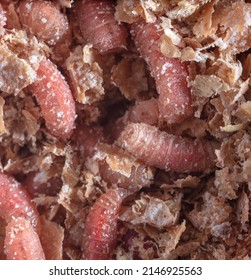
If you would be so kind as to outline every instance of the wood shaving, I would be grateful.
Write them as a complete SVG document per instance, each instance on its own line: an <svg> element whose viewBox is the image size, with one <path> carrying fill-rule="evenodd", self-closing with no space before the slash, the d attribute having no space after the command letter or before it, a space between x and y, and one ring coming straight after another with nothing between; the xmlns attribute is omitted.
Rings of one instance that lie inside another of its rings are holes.
<svg viewBox="0 0 251 280"><path fill-rule="evenodd" d="M36 72L32 68L29 63L22 59L20 59L6 47L1 46L0 51L1 74L0 77L0 90L7 93L12 93L17 94L21 90L36 80Z"/></svg>
<svg viewBox="0 0 251 280"><path fill-rule="evenodd" d="M120 63L112 68L112 78L113 82L120 90L123 95L129 100L138 99L143 92L148 92L149 88L146 70L146 66L143 60L139 58L131 57L125 57Z"/></svg>
<svg viewBox="0 0 251 280"><path fill-rule="evenodd" d="M61 226L54 222L52 222L43 217L42 222L42 228L41 241L46 257L47 260L62 260L63 258L62 246L64 235L64 230Z"/></svg>
<svg viewBox="0 0 251 280"><path fill-rule="evenodd" d="M1 96L0 98L0 134L3 134L7 132L5 126L3 116L3 109L5 101L4 100Z"/></svg>
<svg viewBox="0 0 251 280"><path fill-rule="evenodd" d="M75 97L78 102L85 104L91 104L103 98L104 93L104 89L102 85L103 83L103 72L98 63L92 60L93 52L91 48L87 46L83 49L78 45L66 61L65 66L69 74L70 79L70 83L72 86Z"/></svg>

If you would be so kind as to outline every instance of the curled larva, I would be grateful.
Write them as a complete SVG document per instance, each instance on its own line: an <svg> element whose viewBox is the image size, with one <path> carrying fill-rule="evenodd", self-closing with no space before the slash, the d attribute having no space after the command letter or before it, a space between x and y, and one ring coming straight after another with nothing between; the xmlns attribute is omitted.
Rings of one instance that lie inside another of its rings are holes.
<svg viewBox="0 0 251 280"><path fill-rule="evenodd" d="M6 256L7 260L44 260L45 258L43 250L38 235L32 226L29 221L23 218L12 218L9 222L6 227L6 231L4 243L4 249Z"/></svg>
<svg viewBox="0 0 251 280"><path fill-rule="evenodd" d="M154 170L136 159L122 149L115 146L103 144L99 146L99 153L103 154L103 159L99 161L99 171L102 178L104 180L110 185L119 187L120 188L124 188L133 192L137 191L144 187L149 187L152 182L154 174Z"/></svg>
<svg viewBox="0 0 251 280"><path fill-rule="evenodd" d="M14 218L22 217L29 221L33 227L39 234L40 226L39 215L37 211L36 207L34 203L32 203L31 199L24 188L24 187L11 177L4 174L0 172L0 216L8 223Z"/></svg>
<svg viewBox="0 0 251 280"><path fill-rule="evenodd" d="M124 189L110 189L105 193L95 202L88 215L86 219L83 239L82 248L82 259L93 260L111 259L113 251L116 245L118 216L121 204L127 193Z"/></svg>
<svg viewBox="0 0 251 280"><path fill-rule="evenodd" d="M75 117L75 104L69 87L63 76L56 67L51 61L47 59L43 59L40 63L37 72L38 80L32 84L28 86L29 89L36 98L41 108L41 111L48 129L52 134L60 138L64 139L68 137L71 133L74 127Z"/></svg>
<svg viewBox="0 0 251 280"><path fill-rule="evenodd" d="M52 46L56 44L60 39L67 31L69 27L68 20L52 2L48 1L34 0L35 1L25 0L20 2L19 9L19 19L23 27L30 33L35 36L40 40L45 41L48 45Z"/></svg>
<svg viewBox="0 0 251 280"><path fill-rule="evenodd" d="M72 137L72 142L78 145L83 158L95 158L95 160L98 164L98 169L102 179L110 186L116 186L119 188L129 189L131 191L136 191L144 187L148 187L152 183L153 175L153 169L146 166L141 162L137 160L123 150L113 145L104 144L105 139L100 127L91 127L86 125L82 125L76 129Z"/></svg>
<svg viewBox="0 0 251 280"><path fill-rule="evenodd" d="M141 20L131 25L131 34L140 53L147 63L150 69L152 75L156 82L156 87L159 94L158 103L160 119L168 124L177 123L193 115L192 100L190 90L187 83L188 72L186 63L182 63L178 58L168 58L163 55L160 50L160 38L162 31L159 24L147 23Z"/></svg>
<svg viewBox="0 0 251 280"><path fill-rule="evenodd" d="M79 25L82 35L87 42L92 44L94 48L98 49L100 53L104 53L118 51L126 47L127 31L124 25L117 22L114 16L115 11L115 7L113 1L107 0L82 0L78 8L78 19Z"/></svg>
<svg viewBox="0 0 251 280"><path fill-rule="evenodd" d="M133 123L128 124L118 139L117 144L148 165L169 171L182 172L186 173L193 172L209 172L215 167L215 155L214 151L216 147L216 143L212 141L193 139L172 135L161 131L155 127L141 123Z"/></svg>

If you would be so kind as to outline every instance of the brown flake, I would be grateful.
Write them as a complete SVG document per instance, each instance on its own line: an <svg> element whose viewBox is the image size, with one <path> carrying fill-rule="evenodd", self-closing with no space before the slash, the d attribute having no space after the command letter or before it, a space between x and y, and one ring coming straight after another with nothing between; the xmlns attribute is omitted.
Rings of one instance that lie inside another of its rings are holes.
<svg viewBox="0 0 251 280"><path fill-rule="evenodd" d="M129 100L138 99L141 93L146 91L149 89L147 75L146 70L146 66L143 60L140 58L130 57L130 56L122 59L117 65L113 66L112 71L112 80L114 84L118 87L123 95Z"/></svg>
<svg viewBox="0 0 251 280"><path fill-rule="evenodd" d="M62 260L63 256L63 248L64 230L60 225L54 222L48 220L44 217L43 216L41 220L42 222L42 229L40 238L42 246L44 250L45 256L47 260Z"/></svg>
<svg viewBox="0 0 251 280"><path fill-rule="evenodd" d="M36 73L28 62L23 59L18 58L18 56L11 51L5 46L2 45L0 48L0 64L1 62L0 71L0 90L10 94L17 94L24 88L28 85L32 83L36 80Z"/></svg>
<svg viewBox="0 0 251 280"><path fill-rule="evenodd" d="M70 84L72 88L74 95L77 101L84 104L91 104L97 101L102 99L104 94L103 81L103 72L98 63L93 60L94 50L87 45L83 49L78 45L66 61L65 66L69 74Z"/></svg>

